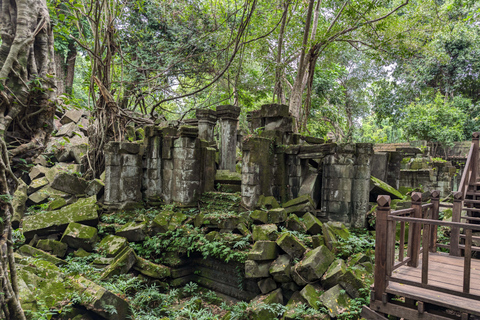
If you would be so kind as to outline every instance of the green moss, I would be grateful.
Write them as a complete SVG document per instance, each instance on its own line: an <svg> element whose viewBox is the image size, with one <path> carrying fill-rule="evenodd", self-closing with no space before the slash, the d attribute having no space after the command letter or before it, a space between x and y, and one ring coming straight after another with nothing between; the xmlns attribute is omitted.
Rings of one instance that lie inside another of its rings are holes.
<svg viewBox="0 0 480 320"><path fill-rule="evenodd" d="M103 239L102 240L99 245L99 251L104 253L109 257L111 257L115 256L122 250L126 247L128 242L126 238L121 237L113 235L109 235Z"/></svg>
<svg viewBox="0 0 480 320"><path fill-rule="evenodd" d="M375 177L371 176L371 182L376 186L380 188L401 199L403 196L400 192L391 186Z"/></svg>

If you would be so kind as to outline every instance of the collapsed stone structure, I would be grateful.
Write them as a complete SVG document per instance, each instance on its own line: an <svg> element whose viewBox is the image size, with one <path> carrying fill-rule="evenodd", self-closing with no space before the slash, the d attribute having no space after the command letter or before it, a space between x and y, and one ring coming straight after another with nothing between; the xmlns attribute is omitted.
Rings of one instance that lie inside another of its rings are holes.
<svg viewBox="0 0 480 320"><path fill-rule="evenodd" d="M242 139L237 130L240 110L237 106L218 106L216 110L196 110L197 121L188 120L188 125L149 126L145 128L145 137L142 143L111 142L106 149L105 205L110 208L126 208L134 206L143 200L153 203L160 201L188 206L195 205L199 195L215 189L215 176L218 170L236 172L237 148L242 152L241 169L241 190L243 206L253 209L261 196L273 196L281 203L308 193L314 201L314 213L323 220L332 220L359 227L364 226L368 205L370 185L370 165L373 152L373 144L337 144L294 133L294 119L289 115L288 106L272 104L262 106L260 110L248 113L247 118L251 134ZM218 146L214 138L214 130L218 122L219 133Z"/></svg>

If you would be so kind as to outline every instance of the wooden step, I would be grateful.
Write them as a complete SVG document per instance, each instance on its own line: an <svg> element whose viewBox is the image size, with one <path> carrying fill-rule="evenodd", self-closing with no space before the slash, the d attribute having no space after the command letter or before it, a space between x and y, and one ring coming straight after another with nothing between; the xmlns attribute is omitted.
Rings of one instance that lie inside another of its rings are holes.
<svg viewBox="0 0 480 320"><path fill-rule="evenodd" d="M462 208L462 210L464 210L468 212L480 212L480 208L464 208L466 207Z"/></svg>
<svg viewBox="0 0 480 320"><path fill-rule="evenodd" d="M468 191L467 190L466 195L479 196L480 196L480 191Z"/></svg>
<svg viewBox="0 0 480 320"><path fill-rule="evenodd" d="M468 199L464 199L464 202L468 203L479 204L480 204L480 200Z"/></svg>

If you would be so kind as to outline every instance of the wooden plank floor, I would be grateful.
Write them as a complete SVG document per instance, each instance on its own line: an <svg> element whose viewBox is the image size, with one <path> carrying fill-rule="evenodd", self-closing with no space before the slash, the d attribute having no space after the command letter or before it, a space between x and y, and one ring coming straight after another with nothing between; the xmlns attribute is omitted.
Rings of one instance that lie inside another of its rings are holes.
<svg viewBox="0 0 480 320"><path fill-rule="evenodd" d="M391 281L386 291L393 294L410 298L446 307L457 311L466 312L480 316L480 260L472 259L471 266L471 274L470 293L478 297L474 299L467 298L431 290L394 282ZM428 284L434 286L456 291L462 292L463 288L463 275L464 261L463 257L455 257L440 253L429 254ZM413 281L421 283L421 260L418 268L403 266L392 272L392 277Z"/></svg>

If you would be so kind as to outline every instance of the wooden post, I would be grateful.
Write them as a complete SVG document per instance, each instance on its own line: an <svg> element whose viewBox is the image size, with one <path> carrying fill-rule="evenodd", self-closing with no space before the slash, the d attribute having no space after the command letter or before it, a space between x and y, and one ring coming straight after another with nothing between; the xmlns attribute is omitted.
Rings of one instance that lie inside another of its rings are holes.
<svg viewBox="0 0 480 320"><path fill-rule="evenodd" d="M390 261L387 260L387 237L388 239L387 230L388 215L390 214L390 203L391 201L390 196L380 195L377 198L376 229L375 259L375 274L374 279L375 301L382 301L382 297L388 284L386 277L387 275L387 265Z"/></svg>
<svg viewBox="0 0 480 320"><path fill-rule="evenodd" d="M408 255L411 259L408 265L414 267L418 267L419 259L420 246L421 234L421 227L420 223L411 223L409 228L409 232ZM416 218L422 218L422 194L419 192L413 192L411 197L412 205L413 210L414 208L413 217Z"/></svg>
<svg viewBox="0 0 480 320"><path fill-rule="evenodd" d="M479 163L479 144L480 132L474 132L472 135L472 141L474 145L474 148L472 158L473 163L472 164L472 174L470 183L475 183L477 180L478 169Z"/></svg>
<svg viewBox="0 0 480 320"><path fill-rule="evenodd" d="M421 277L422 284L428 284L428 275L429 257L430 239L429 239L431 234L430 229L431 225L425 223L424 225L422 246L423 246L422 267L422 279Z"/></svg>
<svg viewBox="0 0 480 320"><path fill-rule="evenodd" d="M436 190L433 190L431 194L431 202L433 206L432 205L431 212L432 214L431 219L434 220L438 220L439 218L439 201L440 191ZM430 247L430 252L436 252L437 250L437 235L438 227L434 225L431 225Z"/></svg>
<svg viewBox="0 0 480 320"><path fill-rule="evenodd" d="M471 265L471 257L472 235L472 229L467 229L466 232L465 248L464 255L465 255L464 260L464 275L463 292L466 293L470 293Z"/></svg>
<svg viewBox="0 0 480 320"><path fill-rule="evenodd" d="M452 222L460 222L461 213L463 205L463 194L460 192L454 192L453 195L454 199L452 213ZM450 255L455 256L460 256L461 252L459 246L459 233L460 231L458 227L451 227L450 244Z"/></svg>

